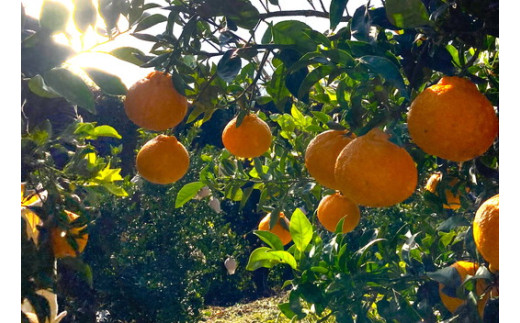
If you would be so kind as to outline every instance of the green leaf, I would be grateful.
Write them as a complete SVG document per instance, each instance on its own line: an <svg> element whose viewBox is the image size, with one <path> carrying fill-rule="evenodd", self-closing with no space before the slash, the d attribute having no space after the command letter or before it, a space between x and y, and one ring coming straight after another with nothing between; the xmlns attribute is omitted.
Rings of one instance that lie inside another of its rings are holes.
<svg viewBox="0 0 520 323"><path fill-rule="evenodd" d="M198 192L203 186L204 188L205 184L201 182L194 182L186 184L178 191L175 203L175 208L179 208L181 207L190 200L197 195Z"/></svg>
<svg viewBox="0 0 520 323"><path fill-rule="evenodd" d="M267 268L271 268L280 262L278 260L274 255L270 255L269 252L271 249L267 247L259 247L253 251L250 255L248 262L246 266L246 270L253 271L262 267Z"/></svg>
<svg viewBox="0 0 520 323"><path fill-rule="evenodd" d="M89 88L81 78L68 70L64 68L54 68L42 74L46 84L52 88L52 90L59 94L72 104L77 105L85 109L94 114L96 113L95 104L95 100L93 95Z"/></svg>
<svg viewBox="0 0 520 323"><path fill-rule="evenodd" d="M362 41L371 41L372 37L370 36L371 22L370 16L368 14L366 5L362 5L356 9L349 25L351 32L352 36L356 39Z"/></svg>
<svg viewBox="0 0 520 323"><path fill-rule="evenodd" d="M367 55L359 58L360 62L365 65L372 71L382 76L386 80L390 82L400 91L401 95L407 99L409 99L409 95L407 91L404 83L403 78L397 66L391 61L387 58L380 56Z"/></svg>
<svg viewBox="0 0 520 323"><path fill-rule="evenodd" d="M273 39L275 44L288 45L295 45L296 49L303 53L310 52L314 51L317 47L317 43L311 38L309 34L312 30L309 26L304 23L300 21L294 20L287 20L278 23L274 25L272 29Z"/></svg>
<svg viewBox="0 0 520 323"><path fill-rule="evenodd" d="M311 88L315 84L320 80L330 74L336 67L329 65L321 65L307 74L305 78L302 82L298 91L298 98L303 98L307 94L308 94Z"/></svg>
<svg viewBox="0 0 520 323"><path fill-rule="evenodd" d="M461 67L462 65L459 56L459 51L453 45L449 44L447 46L446 44L446 49L450 54L452 58L452 60L455 64L456 66Z"/></svg>
<svg viewBox="0 0 520 323"><path fill-rule="evenodd" d="M400 28L413 28L432 24L429 20L429 14L425 6L421 0L387 0L385 2L386 14L389 21L394 25Z"/></svg>
<svg viewBox="0 0 520 323"><path fill-rule="evenodd" d="M114 137L112 138L122 139L121 135L112 127L107 125L95 126L95 123L79 123L74 131L74 134L83 136L86 139L91 140L95 140L99 137Z"/></svg>
<svg viewBox="0 0 520 323"><path fill-rule="evenodd" d="M38 74L31 78L28 83L28 86L31 91L37 95L46 98L53 98L60 97L60 95L47 86L42 76Z"/></svg>
<svg viewBox="0 0 520 323"><path fill-rule="evenodd" d="M345 11L348 0L332 0L330 6L330 30L334 30L341 20Z"/></svg>
<svg viewBox="0 0 520 323"><path fill-rule="evenodd" d="M272 23L269 23L269 24L264 34L261 39L261 44L267 44L271 42L273 36L272 33Z"/></svg>
<svg viewBox="0 0 520 323"><path fill-rule="evenodd" d="M429 278L442 284L452 289L456 289L462 283L460 277L457 270L453 267L449 266L438 270L434 272L427 272L426 274ZM455 298L455 295L451 296Z"/></svg>
<svg viewBox="0 0 520 323"><path fill-rule="evenodd" d="M279 263L290 265L289 266L294 269L297 270L297 264L295 259L292 254L286 251L280 250L276 250L272 251L268 251L269 255L275 257Z"/></svg>
<svg viewBox="0 0 520 323"><path fill-rule="evenodd" d="M278 264L286 264L290 265L294 269L296 269L296 262L293 256L289 252L285 251L272 251L272 249L265 247L261 247L256 249L251 253L246 269L252 271L262 267L267 268L271 268Z"/></svg>
<svg viewBox="0 0 520 323"><path fill-rule="evenodd" d="M294 317L296 317L296 313L293 312L291 308L291 304L289 303L281 303L277 305L279 306L278 307L283 314L288 318L291 319Z"/></svg>
<svg viewBox="0 0 520 323"><path fill-rule="evenodd" d="M269 231L261 230L254 230L253 233L272 248L276 250L284 250L284 247L279 237L275 234Z"/></svg>
<svg viewBox="0 0 520 323"><path fill-rule="evenodd" d="M230 50L225 53L222 57L217 66L217 75L225 81L229 82L233 81L238 74L242 65L241 58L238 56L236 48L235 50Z"/></svg>
<svg viewBox="0 0 520 323"><path fill-rule="evenodd" d="M167 17L164 16L160 14L154 14L149 16L148 16L139 22L134 31L134 32L138 32L149 28L160 23L164 22L168 20Z"/></svg>
<svg viewBox="0 0 520 323"><path fill-rule="evenodd" d="M302 252L305 250L312 239L313 233L313 229L312 225L304 213L298 208L293 212L290 221L290 225L289 227L292 239L297 248Z"/></svg>
<svg viewBox="0 0 520 323"><path fill-rule="evenodd" d="M44 29L48 30L52 33L57 32L64 31L68 22L69 14L67 7L63 4L55 1L45 0L43 3L40 16L40 26Z"/></svg>
<svg viewBox="0 0 520 323"><path fill-rule="evenodd" d="M257 24L259 20L259 12L257 8L249 1L243 0L228 0L228 6L224 9L225 15L231 19L238 26L247 29L253 29ZM220 6L222 0L216 0Z"/></svg>
<svg viewBox="0 0 520 323"><path fill-rule="evenodd" d="M131 63L135 65L140 66L146 62L140 58L138 57L145 57L145 55L141 50L131 47L121 47L115 49L108 53L111 55L121 60Z"/></svg>
<svg viewBox="0 0 520 323"><path fill-rule="evenodd" d="M93 68L83 68L88 75L99 87L103 92L109 95L125 95L127 91L126 85L124 85L119 77L109 74L101 70Z"/></svg>
<svg viewBox="0 0 520 323"><path fill-rule="evenodd" d="M97 139L97 137L111 137L119 139L122 139L122 137L117 131L117 130L110 126L106 125L103 125L95 127L91 133L92 139ZM89 139L91 138L86 138Z"/></svg>
<svg viewBox="0 0 520 323"><path fill-rule="evenodd" d="M120 197L124 197L128 196L128 194L122 187L118 186L113 183L102 183L101 185L111 193L115 195Z"/></svg>
<svg viewBox="0 0 520 323"><path fill-rule="evenodd" d="M83 33L85 32L90 25L94 26L96 22L97 14L96 10L93 4L92 0L74 0L73 19L77 29Z"/></svg>
<svg viewBox="0 0 520 323"><path fill-rule="evenodd" d="M240 202L239 210L242 210L245 206L254 188L253 186L250 186L243 189L243 191L242 198Z"/></svg>

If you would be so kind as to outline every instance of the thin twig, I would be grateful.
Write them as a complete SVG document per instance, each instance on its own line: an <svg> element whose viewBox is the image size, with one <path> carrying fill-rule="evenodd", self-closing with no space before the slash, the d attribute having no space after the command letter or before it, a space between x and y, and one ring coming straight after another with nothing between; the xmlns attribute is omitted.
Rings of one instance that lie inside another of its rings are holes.
<svg viewBox="0 0 520 323"><path fill-rule="evenodd" d="M331 15L327 12L323 12L314 10L288 10L286 11L279 11L263 13L259 14L259 19L263 20L275 17L297 16L316 17L325 18L329 19ZM351 16L345 16L340 18L342 22L347 22L351 20Z"/></svg>

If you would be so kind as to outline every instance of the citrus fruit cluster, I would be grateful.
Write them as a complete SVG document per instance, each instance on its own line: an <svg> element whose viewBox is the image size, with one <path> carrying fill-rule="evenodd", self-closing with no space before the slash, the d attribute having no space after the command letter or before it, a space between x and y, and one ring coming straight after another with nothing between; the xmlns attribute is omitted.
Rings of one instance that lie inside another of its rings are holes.
<svg viewBox="0 0 520 323"><path fill-rule="evenodd" d="M187 99L176 90L169 74L158 71L153 71L130 87L124 101L124 107L126 114L131 121L142 128L154 131L162 131L176 126L186 117L188 104ZM188 170L190 161L188 152L175 136L160 134L143 145L137 154L136 163L137 170L142 177L150 182L158 184L170 184L182 178Z"/></svg>
<svg viewBox="0 0 520 323"><path fill-rule="evenodd" d="M364 135L357 137L345 130L329 130L319 134L309 142L305 155L305 164L309 173L318 183L327 188L339 191L338 195L355 205L371 207L387 207L403 201L414 193L417 183L417 171L414 160L406 150L389 141L389 135L375 127ZM470 80L460 77L445 76L437 83L423 91L413 100L408 113L408 127L411 139L420 148L427 153L452 161L460 162L472 159L487 151L498 134L498 118L490 102ZM460 208L460 195L447 188L444 194L446 201L445 208L456 210ZM319 219L326 229L339 221L338 216L329 210L326 214L322 208ZM429 180L425 189L437 195L436 188L442 178L440 174L434 174ZM449 183L452 188L459 183L454 177ZM345 211L344 216L355 213Z"/></svg>
<svg viewBox="0 0 520 323"><path fill-rule="evenodd" d="M357 137L345 130L328 130L319 134L309 142L305 154L305 165L310 175L320 184L325 187L336 190L335 194L323 197L318 206L317 213L320 223L328 230L334 232L339 221L344 217L343 233L353 230L360 220L359 206L378 207L386 207L403 201L413 193L417 184L417 170L413 160L406 150L389 141L389 136L378 128L374 128L364 135Z"/></svg>

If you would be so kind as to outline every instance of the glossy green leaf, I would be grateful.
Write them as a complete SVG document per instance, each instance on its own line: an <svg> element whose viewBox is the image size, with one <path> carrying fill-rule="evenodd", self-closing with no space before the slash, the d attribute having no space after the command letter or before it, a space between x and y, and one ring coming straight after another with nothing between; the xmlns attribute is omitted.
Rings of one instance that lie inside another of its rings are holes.
<svg viewBox="0 0 520 323"><path fill-rule="evenodd" d="M257 236L264 242L272 248L272 249L277 250L284 250L284 247L279 237L275 234L269 231L261 230L256 230L252 232Z"/></svg>
<svg viewBox="0 0 520 323"><path fill-rule="evenodd" d="M270 43L273 37L272 32L272 24L269 24L261 39L261 44L266 44Z"/></svg>
<svg viewBox="0 0 520 323"><path fill-rule="evenodd" d="M81 78L75 74L64 68L54 68L44 73L43 76L45 83L52 88L52 90L59 94L72 104L77 105L87 110L92 113L96 113L95 104L95 100L93 95L89 88Z"/></svg>
<svg viewBox="0 0 520 323"><path fill-rule="evenodd" d="M115 49L108 53L115 57L119 59L133 64L139 66L145 63L140 57L144 57L145 55L142 51L136 48L130 47L121 47Z"/></svg>
<svg viewBox="0 0 520 323"><path fill-rule="evenodd" d="M321 65L316 68L307 74L306 78L302 82L298 91L298 98L303 98L317 82L330 74L336 67L329 65Z"/></svg>
<svg viewBox="0 0 520 323"><path fill-rule="evenodd" d="M77 29L82 32L85 32L89 26L95 26L97 15L96 9L93 4L92 0L74 0L73 20Z"/></svg>
<svg viewBox="0 0 520 323"><path fill-rule="evenodd" d="M345 11L348 0L331 0L329 13L330 11L330 30L334 30L341 20Z"/></svg>
<svg viewBox="0 0 520 323"><path fill-rule="evenodd" d="M83 68L88 75L99 87L103 92L109 95L125 95L127 91L126 86L122 82L120 78L114 75L110 74L98 69L92 68Z"/></svg>
<svg viewBox="0 0 520 323"><path fill-rule="evenodd" d="M307 25L301 21L293 20L287 20L275 24L272 29L273 39L275 44L288 45L294 45L296 49L303 53L315 51L317 44L310 36L309 33L312 29Z"/></svg>
<svg viewBox="0 0 520 323"><path fill-rule="evenodd" d="M69 18L69 12L67 7L63 4L59 2L47 0L44 0L41 11L40 16L40 25L42 28L54 33L57 32L64 31Z"/></svg>
<svg viewBox="0 0 520 323"><path fill-rule="evenodd" d="M99 137L111 137L119 139L122 139L121 135L117 131L117 130L110 126L106 125L96 126L95 123L79 123L76 127L74 134L79 135L89 140L95 140Z"/></svg>
<svg viewBox="0 0 520 323"><path fill-rule="evenodd" d="M277 264L279 264L279 259L275 256L269 254L270 248L266 247L259 247L250 254L248 262L246 266L246 270L253 271L262 267L267 268L271 268Z"/></svg>
<svg viewBox="0 0 520 323"><path fill-rule="evenodd" d="M148 16L140 21L137 25L134 31L134 32L138 32L147 29L160 23L164 22L168 20L167 17L164 16L160 14L155 14Z"/></svg>
<svg viewBox="0 0 520 323"><path fill-rule="evenodd" d="M245 206L254 188L253 186L250 186L243 189L242 200L241 198L239 209L242 210Z"/></svg>
<svg viewBox="0 0 520 323"><path fill-rule="evenodd" d="M175 203L175 208L179 208L181 207L186 203L195 197L199 191L199 190L205 186L205 184L201 182L194 182L186 184L178 191Z"/></svg>
<svg viewBox="0 0 520 323"><path fill-rule="evenodd" d="M53 98L60 97L60 95L47 86L42 76L38 74L31 78L28 82L28 86L31 91L39 96L47 98Z"/></svg>
<svg viewBox="0 0 520 323"><path fill-rule="evenodd" d="M366 65L371 71L378 74L386 80L392 83L400 92L403 97L409 99L409 95L405 86L403 78L398 68L392 61L385 57L380 56L366 55L367 56L360 57L359 60L362 64Z"/></svg>
<svg viewBox="0 0 520 323"><path fill-rule="evenodd" d="M385 3L386 12L388 20L394 25L400 28L413 28L432 24L429 20L429 14L424 4L421 0L387 0Z"/></svg>
<svg viewBox="0 0 520 323"><path fill-rule="evenodd" d="M241 58L237 54L237 50L228 50L222 57L219 62L217 66L217 75L225 81L230 83L237 76L240 70L242 65Z"/></svg>
<svg viewBox="0 0 520 323"><path fill-rule="evenodd" d="M442 284L452 289L453 290L457 288L462 282L457 270L453 267L449 266L438 270L433 272L427 272L426 274L429 278ZM451 296L454 297L455 295Z"/></svg>
<svg viewBox="0 0 520 323"><path fill-rule="evenodd" d="M303 253L312 239L313 233L313 227L312 225L304 213L298 208L293 212L290 220L290 224L289 228L290 230L291 236L295 245Z"/></svg>

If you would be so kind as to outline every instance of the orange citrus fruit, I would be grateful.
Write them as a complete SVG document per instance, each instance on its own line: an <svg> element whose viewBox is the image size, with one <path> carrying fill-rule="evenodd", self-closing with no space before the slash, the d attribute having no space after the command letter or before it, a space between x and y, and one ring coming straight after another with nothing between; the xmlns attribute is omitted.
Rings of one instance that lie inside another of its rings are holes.
<svg viewBox="0 0 520 323"><path fill-rule="evenodd" d="M497 296L498 292L496 288L492 288L486 291L487 287L487 282L483 279L477 279L476 284L476 293L479 298L485 291L487 293L482 298L477 301L477 307L480 317L483 317L485 305L490 296ZM475 275L479 267L478 263L467 261L458 261L450 266L457 270L460 278L460 285L464 282L468 275ZM457 297L453 297L449 296L443 292L444 284L439 283L439 293L441 300L444 305L451 313L455 313L458 308L465 303L465 300Z"/></svg>
<svg viewBox="0 0 520 323"><path fill-rule="evenodd" d="M68 236L72 236L75 240L77 244L78 250L78 254L82 252L86 246L88 239L88 234L82 232L86 227L86 225L81 227L74 227L67 231L59 227L54 227L51 231L51 237L50 235L52 249L55 257L57 258L61 258L69 256L72 257L76 257L77 255L75 249L70 245L68 240ZM64 210L67 215L69 223L73 223L80 216L70 211Z"/></svg>
<svg viewBox="0 0 520 323"><path fill-rule="evenodd" d="M412 141L426 153L440 157L444 159L458 162L467 161L485 153L492 144L498 133L498 118L491 103L478 89L471 81L460 77L443 77L438 83L426 89L415 98L410 107L408 115L408 128Z"/></svg>
<svg viewBox="0 0 520 323"><path fill-rule="evenodd" d="M320 223L330 232L335 232L336 227L341 219L344 218L342 230L343 233L347 233L353 230L360 222L360 211L358 206L342 195L337 191L336 193L323 197L320 202L317 209L317 216Z"/></svg>
<svg viewBox="0 0 520 323"><path fill-rule="evenodd" d="M149 130L162 131L176 126L183 120L187 112L188 103L185 97L177 92L172 83L171 75L157 71L153 71L144 78L138 81L128 89L124 103L124 109L129 119L138 126Z"/></svg>
<svg viewBox="0 0 520 323"><path fill-rule="evenodd" d="M142 177L148 181L157 184L169 184L175 182L184 176L188 170L190 161L188 152L184 146L173 136L159 135L145 143L138 153L136 160L136 166L137 170Z"/></svg>
<svg viewBox="0 0 520 323"><path fill-rule="evenodd" d="M284 227L281 222L284 221L288 229L290 221L285 217L284 212L280 212L278 221L271 230L270 227L270 219L271 213L267 214L261 221L258 226L258 230L269 231L277 235L280 239L283 245L285 245L291 242L292 238L290 234L289 230Z"/></svg>
<svg viewBox="0 0 520 323"><path fill-rule="evenodd" d="M232 154L238 157L247 158L252 158L260 156L264 153L267 152L271 144L272 136L271 131L266 122L261 119L255 114L249 114L243 118L243 120L237 128L237 117L233 118L225 127L222 134L222 139L224 147Z"/></svg>
<svg viewBox="0 0 520 323"><path fill-rule="evenodd" d="M414 161L407 151L388 140L389 136L379 129L375 128L364 135L356 138L343 148L336 161L335 168L335 178L343 195L359 206L380 207L390 206L400 202L412 195L416 188L418 175Z"/></svg>
<svg viewBox="0 0 520 323"><path fill-rule="evenodd" d="M334 169L336 160L340 152L347 144L351 142L355 135L350 133L346 130L328 130L319 134L310 141L306 149L305 156L305 165L310 175L321 185L331 189L339 189L339 186L336 182L334 175Z"/></svg>
<svg viewBox="0 0 520 323"><path fill-rule="evenodd" d="M473 222L473 234L476 247L479 252L482 256L489 264L490 268L494 271L499 271L499 194L496 195L488 199L480 206L475 215Z"/></svg>
<svg viewBox="0 0 520 323"><path fill-rule="evenodd" d="M458 210L461 206L460 199L460 193L453 194L452 189L458 182L458 178L452 178L449 182L450 189L449 187L444 191L447 204L443 204L443 207L446 209ZM425 189L430 192L438 196L438 193L436 192L437 186L442 180L442 173L435 173L430 176L425 186Z"/></svg>

